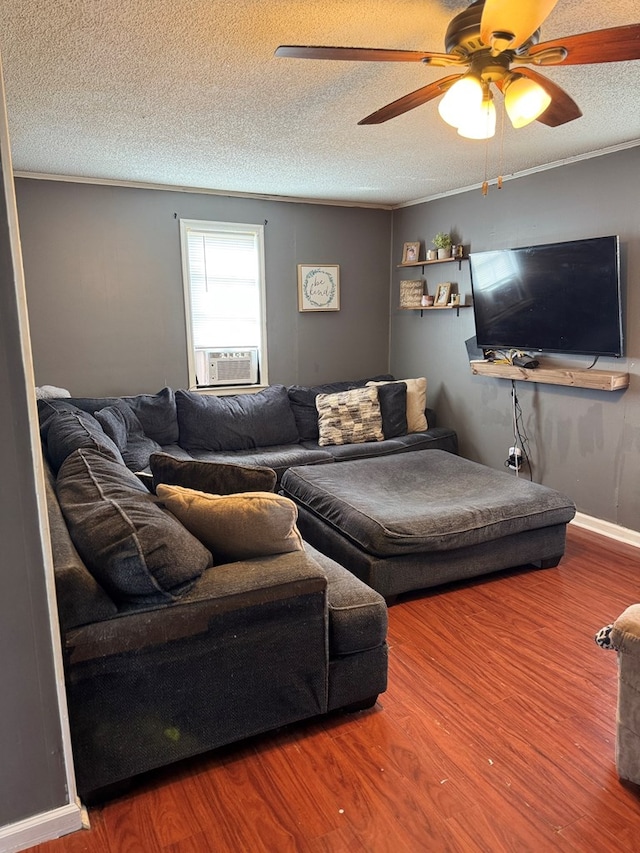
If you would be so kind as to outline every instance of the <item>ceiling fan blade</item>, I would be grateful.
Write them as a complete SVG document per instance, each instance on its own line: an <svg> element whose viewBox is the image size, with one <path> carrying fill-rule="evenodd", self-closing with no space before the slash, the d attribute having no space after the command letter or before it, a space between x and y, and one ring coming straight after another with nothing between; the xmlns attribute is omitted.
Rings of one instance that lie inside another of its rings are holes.
<svg viewBox="0 0 640 853"><path fill-rule="evenodd" d="M309 59L356 61L418 62L423 62L430 65L439 66L462 64L461 59L455 56L423 51L369 48L318 46L298 46L282 45L276 49L275 56L279 57Z"/></svg>
<svg viewBox="0 0 640 853"><path fill-rule="evenodd" d="M556 4L558 0L486 0L481 19L481 38L484 44L498 52L508 49L516 49L526 41L538 28L550 13Z"/></svg>
<svg viewBox="0 0 640 853"><path fill-rule="evenodd" d="M456 80L464 75L456 74L443 78L417 90L387 105L358 122L359 125L379 124L405 113L445 93Z"/></svg>
<svg viewBox="0 0 640 853"><path fill-rule="evenodd" d="M640 59L640 24L624 26L578 34L541 43L529 49L526 54L528 60L540 65L570 65L599 63Z"/></svg>
<svg viewBox="0 0 640 853"><path fill-rule="evenodd" d="M542 87L552 99L548 108L538 117L537 121L550 127L555 127L569 122L579 118L582 114L581 110L572 98L560 87L546 77L528 68L519 68L518 73L531 79Z"/></svg>

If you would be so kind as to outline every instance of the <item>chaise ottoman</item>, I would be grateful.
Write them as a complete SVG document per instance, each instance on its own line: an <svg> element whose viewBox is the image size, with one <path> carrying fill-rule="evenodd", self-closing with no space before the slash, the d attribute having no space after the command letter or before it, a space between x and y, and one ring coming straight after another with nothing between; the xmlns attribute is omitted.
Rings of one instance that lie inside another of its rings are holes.
<svg viewBox="0 0 640 853"><path fill-rule="evenodd" d="M290 468L282 477L281 492L295 501L299 509L298 524L304 539L346 568L386 598L405 592L532 563L544 568L557 565L564 553L566 525L576 513L573 501L558 491L439 450L424 450L408 454L344 462L339 466L307 466Z"/></svg>

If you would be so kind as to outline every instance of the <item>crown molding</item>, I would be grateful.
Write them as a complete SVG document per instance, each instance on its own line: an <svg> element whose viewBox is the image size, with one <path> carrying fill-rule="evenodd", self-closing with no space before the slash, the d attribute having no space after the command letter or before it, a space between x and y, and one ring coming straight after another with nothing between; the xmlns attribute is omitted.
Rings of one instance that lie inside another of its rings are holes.
<svg viewBox="0 0 640 853"><path fill-rule="evenodd" d="M506 182L582 161L610 154L640 146L640 138L628 142L582 154L527 169L502 176L502 181ZM482 188L482 181L474 184L407 202L400 203L393 206L393 209L400 209L426 203L459 194L477 190ZM491 180L488 185L495 184L495 180Z"/></svg>
<svg viewBox="0 0 640 853"><path fill-rule="evenodd" d="M239 192L201 187L79 176L43 173L15 170L14 177L36 180L51 181L185 193L214 195L224 197L283 202L297 204L305 204L383 210L398 210L481 189L482 182L419 198L411 201L387 204L288 196L273 194ZM549 170L640 146L640 138L624 143L577 155L502 176L503 183ZM491 186L496 181L489 181Z"/></svg>
<svg viewBox="0 0 640 853"><path fill-rule="evenodd" d="M394 205L388 204L286 196L213 189L204 187L175 185L146 182L43 173L14 170L14 177L36 180L72 183L174 192L182 193L214 195L224 197L284 202L291 203L390 210L394 209Z"/></svg>

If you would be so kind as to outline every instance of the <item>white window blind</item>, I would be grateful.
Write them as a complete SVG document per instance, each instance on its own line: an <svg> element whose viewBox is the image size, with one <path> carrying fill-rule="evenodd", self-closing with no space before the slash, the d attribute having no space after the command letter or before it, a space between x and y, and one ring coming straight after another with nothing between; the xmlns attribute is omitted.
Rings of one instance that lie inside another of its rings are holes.
<svg viewBox="0 0 640 853"><path fill-rule="evenodd" d="M202 348L209 349L258 347L263 376L266 359L264 350L263 247L263 226L232 223L181 220L181 229L186 302L191 354Z"/></svg>

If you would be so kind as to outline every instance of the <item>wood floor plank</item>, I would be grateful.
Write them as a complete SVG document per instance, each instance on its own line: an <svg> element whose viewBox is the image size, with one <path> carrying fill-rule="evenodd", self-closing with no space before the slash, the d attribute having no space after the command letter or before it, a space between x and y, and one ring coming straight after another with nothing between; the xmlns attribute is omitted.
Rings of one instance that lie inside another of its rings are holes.
<svg viewBox="0 0 640 853"><path fill-rule="evenodd" d="M640 846L640 788L619 782L615 770L616 654L597 647L592 635L640 597L640 550L570 525L566 554L559 567L543 570L519 569L401 597L389 610L389 688L372 711L348 715L340 713L299 723L148 775L129 794L89 811L93 829L35 847L36 853L358 853L617 853L636 853Z"/></svg>

